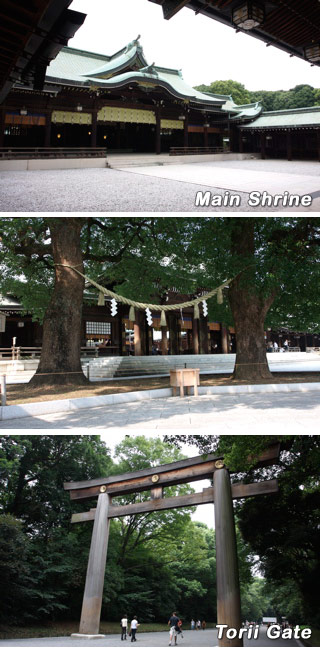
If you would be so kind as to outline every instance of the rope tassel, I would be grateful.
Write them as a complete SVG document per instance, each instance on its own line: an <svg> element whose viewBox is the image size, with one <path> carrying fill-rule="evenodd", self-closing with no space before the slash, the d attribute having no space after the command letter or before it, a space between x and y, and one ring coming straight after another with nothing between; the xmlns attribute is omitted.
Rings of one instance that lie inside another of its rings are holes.
<svg viewBox="0 0 320 648"><path fill-rule="evenodd" d="M217 292L217 302L218 304L222 304L223 302L223 293L221 288L219 288Z"/></svg>
<svg viewBox="0 0 320 648"><path fill-rule="evenodd" d="M161 311L160 326L162 327L166 327L167 325L165 312L163 310Z"/></svg>
<svg viewBox="0 0 320 648"><path fill-rule="evenodd" d="M129 315L129 320L132 322L136 321L135 320L135 310L133 306L130 306Z"/></svg>
<svg viewBox="0 0 320 648"><path fill-rule="evenodd" d="M104 306L105 302L105 298L104 293L100 291L99 293L98 300L98 306Z"/></svg>
<svg viewBox="0 0 320 648"><path fill-rule="evenodd" d="M194 319L199 319L200 317L199 307L198 304L195 304L194 307Z"/></svg>

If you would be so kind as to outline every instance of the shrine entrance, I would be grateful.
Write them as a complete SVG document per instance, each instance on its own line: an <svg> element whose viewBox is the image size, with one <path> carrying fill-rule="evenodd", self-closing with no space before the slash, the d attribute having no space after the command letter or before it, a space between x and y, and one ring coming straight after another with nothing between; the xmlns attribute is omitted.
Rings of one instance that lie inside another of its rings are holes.
<svg viewBox="0 0 320 648"><path fill-rule="evenodd" d="M214 503L215 519L217 589L217 623L239 631L242 626L241 615L239 578L234 517L232 500L278 492L278 484L276 479L248 484L240 483L231 484L230 473L221 456L205 455L131 473L79 482L69 482L64 484L65 490L69 490L71 499L76 501L97 497L97 506L84 513L72 514L72 523L94 520L79 632L83 636L99 636L99 630L108 541L110 519L129 515L211 503ZM205 488L202 492L166 498L162 489L168 486L189 483L209 478L213 480L213 486ZM150 500L132 504L118 506L112 504L112 497L150 490ZM280 445L276 443L267 449L255 461L255 467L272 465L278 461ZM223 637L219 642L219 646L243 646L242 639L227 639L224 630Z"/></svg>

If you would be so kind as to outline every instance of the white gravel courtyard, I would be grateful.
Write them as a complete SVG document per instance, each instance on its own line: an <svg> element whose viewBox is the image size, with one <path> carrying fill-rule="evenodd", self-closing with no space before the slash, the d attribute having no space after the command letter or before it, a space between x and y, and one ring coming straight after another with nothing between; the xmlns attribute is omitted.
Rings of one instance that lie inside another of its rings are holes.
<svg viewBox="0 0 320 648"><path fill-rule="evenodd" d="M237 211L278 212L280 207L249 207L248 202L249 191L265 191L271 194L288 192L300 195L310 194L314 200L311 207L293 208L308 212L320 210L320 166L318 162L275 160L251 160L233 161L226 161L144 166L126 167L122 169L97 168L54 170L0 171L0 210L6 212L179 212L236 211L234 207L227 206L207 207L195 206L196 191L209 191L213 195L224 196L226 191L240 196L241 204Z"/></svg>

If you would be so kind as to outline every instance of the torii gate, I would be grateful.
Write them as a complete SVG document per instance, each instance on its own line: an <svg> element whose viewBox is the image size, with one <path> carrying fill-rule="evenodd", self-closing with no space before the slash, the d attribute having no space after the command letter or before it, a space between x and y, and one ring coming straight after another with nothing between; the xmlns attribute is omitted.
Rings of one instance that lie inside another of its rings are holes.
<svg viewBox="0 0 320 648"><path fill-rule="evenodd" d="M210 503L214 503L215 518L217 592L217 623L239 630L242 626L241 617L239 580L235 529L232 500L278 492L278 484L276 479L248 484L238 483L231 485L229 472L221 456L205 455L121 475L78 482L69 482L64 484L65 490L69 490L71 499L76 500L98 497L97 507L87 512L72 515L72 523L94 520L81 617L79 634L84 635L99 636L99 631L109 531L109 522L110 518ZM209 487L198 493L167 498L163 497L163 488L171 485L187 483L213 477L213 487ZM151 490L151 497L148 501L120 506L112 505L112 497ZM258 467L276 464L281 446L277 443L269 447L258 457L255 465ZM223 637L219 642L219 646L243 646L242 638L228 639L224 630Z"/></svg>

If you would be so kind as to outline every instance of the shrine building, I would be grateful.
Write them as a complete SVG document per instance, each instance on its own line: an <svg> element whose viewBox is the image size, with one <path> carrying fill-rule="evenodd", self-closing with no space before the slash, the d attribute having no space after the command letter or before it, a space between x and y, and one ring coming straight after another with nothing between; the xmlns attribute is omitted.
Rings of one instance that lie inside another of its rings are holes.
<svg viewBox="0 0 320 648"><path fill-rule="evenodd" d="M227 153L252 154L262 158L320 159L320 106L271 112L264 111L260 103L236 105L231 96L196 91L184 81L181 70L147 64L139 37L110 57L65 46L48 66L42 90L36 90L31 82L16 82L0 107L0 147L7 148L12 157L17 148L39 148L39 158L42 147L71 148L87 150L102 147L108 152L139 153L173 153L183 147L186 154L197 147L199 153Z"/></svg>
<svg viewBox="0 0 320 648"><path fill-rule="evenodd" d="M25 83L16 83L2 105L4 128L1 147L106 147L108 151L167 153L171 147L213 147L220 151L232 149L237 125L246 125L261 114L262 108L259 103L240 106L235 104L231 96L198 92L184 81L181 71L148 64L138 38L111 56L98 54L68 47L64 47L48 67L43 88L40 92Z"/></svg>

